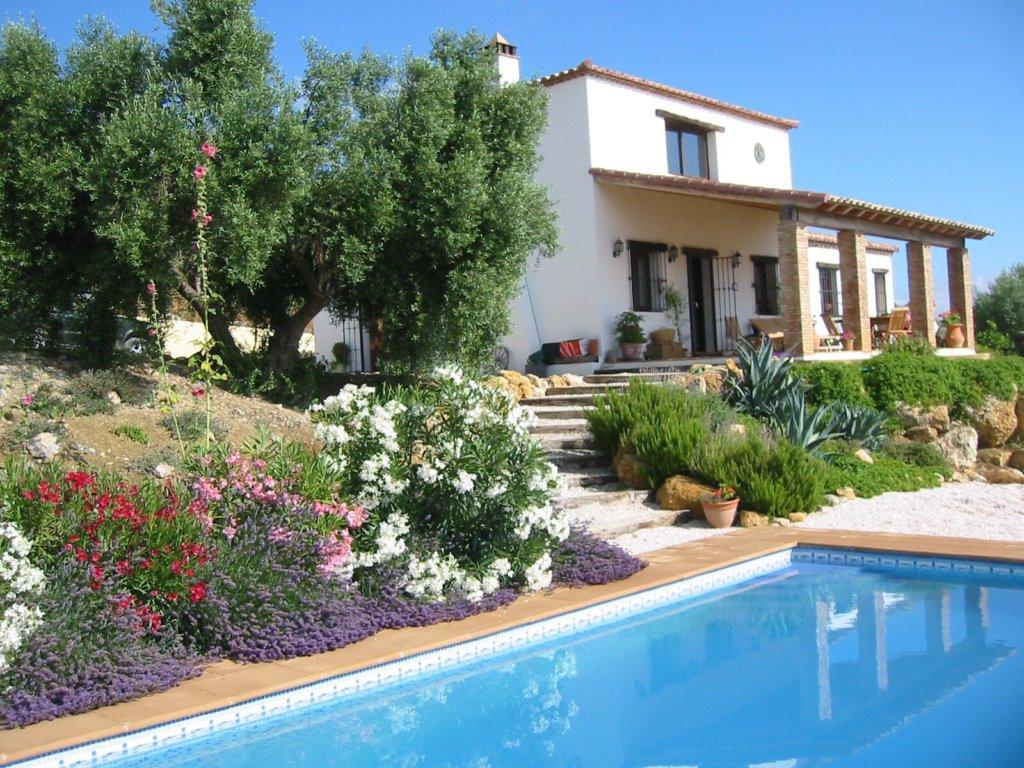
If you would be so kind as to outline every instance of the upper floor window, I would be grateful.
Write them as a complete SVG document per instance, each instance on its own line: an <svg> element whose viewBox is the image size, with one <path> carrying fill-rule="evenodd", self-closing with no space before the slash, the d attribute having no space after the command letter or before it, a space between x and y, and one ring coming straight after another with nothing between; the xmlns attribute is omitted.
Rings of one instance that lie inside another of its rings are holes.
<svg viewBox="0 0 1024 768"><path fill-rule="evenodd" d="M778 258L765 256L752 256L754 271L754 290L757 315L779 315L779 295Z"/></svg>
<svg viewBox="0 0 1024 768"><path fill-rule="evenodd" d="M683 123L666 121L666 139L668 162L668 169L671 174L709 178L707 129Z"/></svg>
<svg viewBox="0 0 1024 768"><path fill-rule="evenodd" d="M664 311L664 293L666 285L666 265L667 245L660 243L639 242L630 240L628 244L630 263L630 275L632 310L639 312L657 312Z"/></svg>

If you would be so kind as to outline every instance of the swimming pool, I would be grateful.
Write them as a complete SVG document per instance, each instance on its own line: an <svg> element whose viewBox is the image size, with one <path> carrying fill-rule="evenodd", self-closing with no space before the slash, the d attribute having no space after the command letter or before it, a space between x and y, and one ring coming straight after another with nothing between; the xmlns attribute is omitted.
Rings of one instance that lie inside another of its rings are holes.
<svg viewBox="0 0 1024 768"><path fill-rule="evenodd" d="M465 766L475 768L518 766L832 766L1022 766L1024 758L1024 566L802 548L765 557L567 615L204 716L27 762L22 765L94 764L167 768L323 766Z"/></svg>

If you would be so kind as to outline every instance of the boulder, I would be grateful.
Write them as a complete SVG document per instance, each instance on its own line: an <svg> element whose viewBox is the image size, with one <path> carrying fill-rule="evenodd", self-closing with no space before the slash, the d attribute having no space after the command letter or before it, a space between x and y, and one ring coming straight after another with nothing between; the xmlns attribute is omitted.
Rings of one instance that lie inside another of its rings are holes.
<svg viewBox="0 0 1024 768"><path fill-rule="evenodd" d="M729 425L726 431L730 436L739 437L743 437L747 435L749 431L747 425L739 422Z"/></svg>
<svg viewBox="0 0 1024 768"><path fill-rule="evenodd" d="M624 483L630 487L637 490L648 490L650 486L646 478L646 473L647 467L636 455L628 453L621 457L618 463L617 472L619 479Z"/></svg>
<svg viewBox="0 0 1024 768"><path fill-rule="evenodd" d="M787 518L778 517L772 519L770 525L777 527L792 527L792 522Z"/></svg>
<svg viewBox="0 0 1024 768"><path fill-rule="evenodd" d="M571 386L582 386L586 384L584 377L574 374L568 373L563 375L564 380Z"/></svg>
<svg viewBox="0 0 1024 768"><path fill-rule="evenodd" d="M521 398L521 391L518 387L505 377L496 375L485 379L484 384L491 387L502 390L508 393L511 397L517 401Z"/></svg>
<svg viewBox="0 0 1024 768"><path fill-rule="evenodd" d="M799 523L804 521L808 516L806 512L794 512L788 514L788 520L792 523Z"/></svg>
<svg viewBox="0 0 1024 768"><path fill-rule="evenodd" d="M175 468L169 464L161 462L156 465L152 470L152 474L159 479L164 479L169 477L175 473Z"/></svg>
<svg viewBox="0 0 1024 768"><path fill-rule="evenodd" d="M994 484L1024 484L1024 472L1010 467L1000 467L983 464L978 464L978 470L987 482Z"/></svg>
<svg viewBox="0 0 1024 768"><path fill-rule="evenodd" d="M1007 464L1012 468L1024 471L1024 450L1017 449L1012 452Z"/></svg>
<svg viewBox="0 0 1024 768"><path fill-rule="evenodd" d="M854 488L846 486L836 489L835 495L841 499L848 500L853 500L857 498L857 495Z"/></svg>
<svg viewBox="0 0 1024 768"><path fill-rule="evenodd" d="M685 387L688 392L701 395L707 394L708 390L707 384L703 378L699 376L689 377L689 380Z"/></svg>
<svg viewBox="0 0 1024 768"><path fill-rule="evenodd" d="M910 440L921 443L933 443L939 436L937 429L927 425L917 425L908 428L904 434Z"/></svg>
<svg viewBox="0 0 1024 768"><path fill-rule="evenodd" d="M1017 398L1015 408L1017 423L1017 430L1016 435L1019 440L1024 441L1024 393Z"/></svg>
<svg viewBox="0 0 1024 768"><path fill-rule="evenodd" d="M873 458L869 452L865 449L861 448L854 453L854 457L865 463L874 464Z"/></svg>
<svg viewBox="0 0 1024 768"><path fill-rule="evenodd" d="M122 402L120 395L116 391L112 390L106 393L105 396L106 401L111 405L114 406L120 405Z"/></svg>
<svg viewBox="0 0 1024 768"><path fill-rule="evenodd" d="M656 496L657 502L660 507L667 510L690 510L700 514L700 499L714 492L713 488L697 480L678 474L667 479L658 490Z"/></svg>
<svg viewBox="0 0 1024 768"><path fill-rule="evenodd" d="M739 525L744 528L751 528L764 527L769 525L772 520L768 516L751 510L741 510L739 514Z"/></svg>
<svg viewBox="0 0 1024 768"><path fill-rule="evenodd" d="M972 467L977 462L978 434L973 427L958 423L952 423L948 431L933 443L946 460L952 469L966 470Z"/></svg>
<svg viewBox="0 0 1024 768"><path fill-rule="evenodd" d="M972 424L978 433L980 447L1001 447L1017 430L1017 417L1015 401L1005 401L989 395L984 400L980 406L966 408Z"/></svg>
<svg viewBox="0 0 1024 768"><path fill-rule="evenodd" d="M1003 467L1007 466L1014 451L1004 448L984 448L977 451L977 458L978 462L997 467Z"/></svg>
<svg viewBox="0 0 1024 768"><path fill-rule="evenodd" d="M60 452L61 448L60 444L57 438L53 433L47 432L43 432L38 434L29 441L26 446L27 451L33 458L44 461L48 461L52 459Z"/></svg>
<svg viewBox="0 0 1024 768"><path fill-rule="evenodd" d="M905 429L920 426L929 426L939 432L944 432L950 425L949 409L947 405L939 405L928 408L917 406L912 406L902 403L897 403L894 410L895 417Z"/></svg>
<svg viewBox="0 0 1024 768"><path fill-rule="evenodd" d="M742 371L733 358L728 358L725 363L728 374L736 378L741 379L743 376Z"/></svg>

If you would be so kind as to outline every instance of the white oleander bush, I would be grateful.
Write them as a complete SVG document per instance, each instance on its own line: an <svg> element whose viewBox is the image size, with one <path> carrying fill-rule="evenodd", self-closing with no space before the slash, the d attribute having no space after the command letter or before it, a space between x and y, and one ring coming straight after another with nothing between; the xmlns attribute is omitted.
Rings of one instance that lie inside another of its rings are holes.
<svg viewBox="0 0 1024 768"><path fill-rule="evenodd" d="M44 573L34 566L29 559L31 544L15 524L0 519L0 674L8 667L10 658L15 654L29 636L42 622L42 612L34 603L44 584ZM6 509L0 509L0 516L6 516Z"/></svg>
<svg viewBox="0 0 1024 768"><path fill-rule="evenodd" d="M433 601L454 593L475 600L511 584L540 590L551 583L551 550L569 535L568 523L552 506L552 497L558 486L557 472L528 430L533 416L501 391L467 379L458 369L438 368L431 380L415 386L375 390L350 385L310 410L330 463L341 473L351 497L369 512L353 543L352 567L357 578L368 576L374 566L400 565L406 575L406 591L412 596Z"/></svg>

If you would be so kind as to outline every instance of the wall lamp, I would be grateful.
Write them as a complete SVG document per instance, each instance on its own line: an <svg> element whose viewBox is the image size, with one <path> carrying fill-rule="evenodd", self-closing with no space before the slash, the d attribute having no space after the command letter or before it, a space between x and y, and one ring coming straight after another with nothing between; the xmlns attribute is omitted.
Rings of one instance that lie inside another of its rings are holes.
<svg viewBox="0 0 1024 768"><path fill-rule="evenodd" d="M741 262L741 255L738 251L733 254L731 263L733 268L738 268Z"/></svg>
<svg viewBox="0 0 1024 768"><path fill-rule="evenodd" d="M612 251L613 258L618 258L623 252L625 247L623 241L617 238L613 245L613 253Z"/></svg>
<svg viewBox="0 0 1024 768"><path fill-rule="evenodd" d="M669 263L674 263L678 259L679 255L679 249L673 243L668 250L668 255L667 259Z"/></svg>

